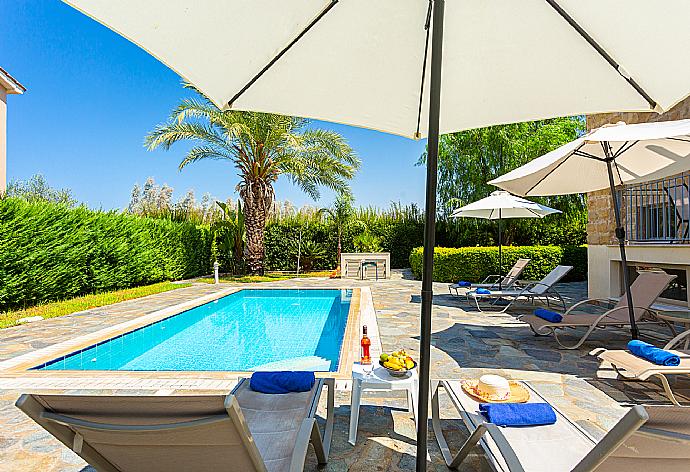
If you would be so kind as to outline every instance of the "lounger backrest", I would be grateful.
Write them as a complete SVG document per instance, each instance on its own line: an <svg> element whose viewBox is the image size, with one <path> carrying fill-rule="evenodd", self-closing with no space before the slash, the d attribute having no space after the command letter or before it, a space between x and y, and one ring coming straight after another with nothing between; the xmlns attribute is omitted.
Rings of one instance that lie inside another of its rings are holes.
<svg viewBox="0 0 690 472"><path fill-rule="evenodd" d="M641 271L630 287L633 300L633 306L638 307L634 311L636 320L640 320L647 312L642 308L650 308L651 306L675 277L662 271ZM628 310L617 310L608 315L612 318L619 319L626 322L629 318ZM627 299L625 292L615 307L628 307Z"/></svg>
<svg viewBox="0 0 690 472"><path fill-rule="evenodd" d="M536 294L542 294L549 290L553 285L557 283L571 270L572 270L573 266L566 266L558 265L548 274L534 287L530 291Z"/></svg>
<svg viewBox="0 0 690 472"><path fill-rule="evenodd" d="M589 468L575 469L576 471L585 470L594 470L598 472L630 471L634 470L647 471L679 472L689 470L690 458L690 411L683 407L655 405L643 407L635 406L595 448L585 459L583 463L589 459L596 459ZM632 432L621 438L613 431L623 422L630 420L620 428L622 433L624 429L634 428ZM640 424L635 427L635 416Z"/></svg>
<svg viewBox="0 0 690 472"><path fill-rule="evenodd" d="M510 288L518 279L520 275L530 261L530 259L524 258L519 258L509 272L506 275L501 282L501 286L504 288Z"/></svg>
<svg viewBox="0 0 690 472"><path fill-rule="evenodd" d="M233 396L197 396L181 397L145 396L114 396L22 395L17 402L18 407L45 429L100 471L125 472L133 471L164 472L180 470L266 471L265 465Z"/></svg>

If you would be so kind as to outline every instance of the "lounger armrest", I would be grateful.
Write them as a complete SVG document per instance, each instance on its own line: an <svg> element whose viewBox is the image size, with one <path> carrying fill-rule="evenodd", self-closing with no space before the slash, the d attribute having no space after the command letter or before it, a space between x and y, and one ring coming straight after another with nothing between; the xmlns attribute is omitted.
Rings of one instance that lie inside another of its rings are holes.
<svg viewBox="0 0 690 472"><path fill-rule="evenodd" d="M541 293L546 293L552 289L552 285L549 285L542 282L531 282L531 283L526 286L525 286L524 290L529 290L530 292L535 288L540 286L545 287L545 291Z"/></svg>
<svg viewBox="0 0 690 472"><path fill-rule="evenodd" d="M626 311L628 310L628 306L620 306L607 311L604 315L597 320L597 324L600 320L600 319L611 314L612 313L622 311ZM637 306L633 306L634 310L635 310L639 309L645 311L647 315L648 313L653 318L657 318L656 314L654 311L647 307Z"/></svg>
<svg viewBox="0 0 690 472"><path fill-rule="evenodd" d="M565 314L571 314L571 312L577 308L583 305L593 304L597 305L602 302L612 306L612 302L610 300L602 298L590 298L588 299L582 300L576 303L566 310ZM611 307L607 309L614 308ZM603 308L606 309L608 308Z"/></svg>
<svg viewBox="0 0 690 472"><path fill-rule="evenodd" d="M484 280L480 283L482 284L491 283L495 283L503 277L502 275L498 274L493 274L486 276ZM490 279L494 278L493 279L493 280Z"/></svg>
<svg viewBox="0 0 690 472"><path fill-rule="evenodd" d="M65 426L88 429L98 431L125 432L149 432L171 430L177 430L185 428L192 428L230 420L228 415L214 415L203 418L175 423L153 424L116 424L95 422L83 420L65 415L48 412L40 413L39 419L54 422Z"/></svg>
<svg viewBox="0 0 690 472"><path fill-rule="evenodd" d="M535 287L538 284L536 283L532 282L522 287L521 287L519 292L516 298L522 296L526 293L531 293L531 289Z"/></svg>
<svg viewBox="0 0 690 472"><path fill-rule="evenodd" d="M572 470L572 472L590 472L596 469L614 452L623 444L626 439L634 433L647 421L649 417L644 408L639 405L634 405L594 447Z"/></svg>
<svg viewBox="0 0 690 472"><path fill-rule="evenodd" d="M311 443L314 449L319 465L327 464L334 424L334 414L335 380L332 378L325 379L317 379L318 388L319 390L314 399L313 405L308 417L303 420L297 435L290 466L290 472L300 472L304 469L304 465L309 444ZM315 416L321 394L324 386L328 386L327 415L325 430L322 437Z"/></svg>
<svg viewBox="0 0 690 472"><path fill-rule="evenodd" d="M683 341L689 336L690 336L690 329L687 330L681 333L676 336L665 345L663 349L673 349L673 347Z"/></svg>

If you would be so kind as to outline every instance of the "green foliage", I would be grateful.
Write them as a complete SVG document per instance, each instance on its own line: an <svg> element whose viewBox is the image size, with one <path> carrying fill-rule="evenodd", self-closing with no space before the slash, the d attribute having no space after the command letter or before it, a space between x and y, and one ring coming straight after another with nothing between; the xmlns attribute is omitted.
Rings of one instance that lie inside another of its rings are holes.
<svg viewBox="0 0 690 472"><path fill-rule="evenodd" d="M98 292L196 276L210 272L211 237L207 227L161 219L144 218L113 212L92 211L83 206L72 208L62 204L46 203L31 203L15 198L0 199L0 308L21 307Z"/></svg>
<svg viewBox="0 0 690 472"><path fill-rule="evenodd" d="M58 189L52 188L41 174L36 174L27 181L15 180L9 182L5 192L0 197L13 198L19 198L33 203L44 202L50 202L63 204L69 206L73 206L77 203L69 189Z"/></svg>
<svg viewBox="0 0 690 472"><path fill-rule="evenodd" d="M319 266L326 257L326 248L321 244L310 239L306 239L299 242L293 242L291 251L295 256L295 258L299 257L300 266L300 270L310 271Z"/></svg>
<svg viewBox="0 0 690 472"><path fill-rule="evenodd" d="M582 281L587 279L588 271L588 253L586 245L582 245L578 246L564 246L563 249L562 265L572 265L573 267L572 271L568 274L566 280Z"/></svg>
<svg viewBox="0 0 690 472"><path fill-rule="evenodd" d="M228 272L232 274L239 274L243 272L244 266L244 253L246 241L246 231L244 221L244 214L241 203L239 201L235 209L231 208L226 202L216 202L217 206L222 210L222 218L215 221L211 224L211 232L213 236L213 259L218 261L223 272Z"/></svg>
<svg viewBox="0 0 690 472"><path fill-rule="evenodd" d="M584 117L571 117L493 126L442 135L439 147L439 170L438 191L440 207L447 210L476 201L489 195L496 188L486 183L578 137L585 129ZM420 164L425 163L426 153L420 159ZM581 207L581 198L575 198L576 203ZM571 200L567 196L560 200Z"/></svg>
<svg viewBox="0 0 690 472"><path fill-rule="evenodd" d="M222 217L220 208L216 206L215 201L210 194L204 194L200 202L197 202L194 190L190 189L178 201L173 202L174 189L166 184L161 186L157 185L153 177L149 177L141 188L137 182L133 187L130 196L127 212L139 216L187 222L198 224L209 224ZM227 204L233 204L232 200L228 200Z"/></svg>
<svg viewBox="0 0 690 472"><path fill-rule="evenodd" d="M239 175L242 181L237 187L241 194L248 190L249 182L261 181L270 184L283 174L310 196L316 199L320 196L319 187L325 187L337 191L346 191L349 187L347 181L353 177L361 162L342 136L333 131L311 127L308 119L268 113L228 110L221 110L200 91L190 84L184 86L196 92L198 97L184 99L172 112L169 121L156 127L145 139L145 145L151 150L160 146L167 150L178 141L189 141L195 144L179 164L180 170L193 162L205 159L226 160L239 169Z"/></svg>
<svg viewBox="0 0 690 472"><path fill-rule="evenodd" d="M365 231L354 238L353 242L358 252L367 253L381 252L382 248L381 244L382 238L375 235L368 231Z"/></svg>
<svg viewBox="0 0 690 472"><path fill-rule="evenodd" d="M587 250L586 246L559 247L555 246L509 246L503 248L503 262L500 273L505 274L519 258L528 258L532 260L521 275L521 279L534 280L540 280L557 265L574 265L573 269L565 280L582 280L586 278L587 268ZM498 247L468 247L454 248L436 247L434 253L434 281L452 283L462 280L473 282L479 282L489 275L497 273L499 262ZM410 265L415 278L421 278L422 268L423 249L419 247L413 250L410 255Z"/></svg>
<svg viewBox="0 0 690 472"><path fill-rule="evenodd" d="M180 170L193 162L210 159L227 161L238 170L239 181L236 188L244 204L247 235L245 261L249 271L255 274L263 274L265 249L264 232L267 217L274 200L274 184L282 174L315 200L323 187L339 192L349 192L349 183L361 163L356 154L341 135L331 130L317 129L308 119L268 113L219 109L211 100L191 84L184 85L197 93L197 97L184 99L172 113L168 121L156 127L145 139L145 145L151 150L161 147L167 150L176 142L187 141L194 143L178 166Z"/></svg>
<svg viewBox="0 0 690 472"><path fill-rule="evenodd" d="M424 221L422 212L414 205L405 207L394 203L388 210L370 208L356 208L343 226L341 238L343 252L356 252L355 238L366 232L380 239L380 246L382 251L391 253L391 268L402 268L409 267L410 252L423 244ZM318 269L334 269L337 264L337 252L338 232L337 223L331 218L322 218L319 212L300 212L292 215L270 218L266 228L266 267L270 270L296 270L296 253L291 253L290 242L298 239L301 227L303 241L312 240L323 245L326 250L326 256L319 265ZM577 215L553 215L538 221L539 225L521 227L513 242L516 246L541 245L566 246L584 244L586 240L586 210ZM492 246L497 243L497 227L495 222L467 218L455 219L439 217L436 227L437 246L450 247ZM522 224L524 220L513 220Z"/></svg>
<svg viewBox="0 0 690 472"><path fill-rule="evenodd" d="M496 188L486 183L576 138L585 131L584 117L569 117L493 126L444 135L440 138L438 167L438 204L441 215L448 215L456 208L486 197ZM504 221L504 244L526 245L531 244L581 244L585 242L586 209L584 195L566 195L549 197L529 198L539 203L561 210L564 214L551 216L544 220L512 219ZM469 232L474 224L479 241L462 245L491 244L496 237L495 222L466 222L459 224ZM419 159L419 164L425 163L426 157L426 153ZM480 233L489 233L490 241L482 237Z"/></svg>

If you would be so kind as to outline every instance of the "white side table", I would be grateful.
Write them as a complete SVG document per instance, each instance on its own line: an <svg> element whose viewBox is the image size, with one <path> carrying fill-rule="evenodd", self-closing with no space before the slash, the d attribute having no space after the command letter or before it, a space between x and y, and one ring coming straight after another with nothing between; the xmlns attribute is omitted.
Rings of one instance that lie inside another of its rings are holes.
<svg viewBox="0 0 690 472"><path fill-rule="evenodd" d="M362 390L406 390L408 399L408 410L413 413L414 417L415 425L417 425L418 385L418 377L416 369L411 371L406 377L395 377L390 375L387 370L377 364L377 360L372 360L375 362L373 371L367 378L360 363L354 363L352 370L352 383L351 410L349 432L349 443L355 446L357 433Z"/></svg>

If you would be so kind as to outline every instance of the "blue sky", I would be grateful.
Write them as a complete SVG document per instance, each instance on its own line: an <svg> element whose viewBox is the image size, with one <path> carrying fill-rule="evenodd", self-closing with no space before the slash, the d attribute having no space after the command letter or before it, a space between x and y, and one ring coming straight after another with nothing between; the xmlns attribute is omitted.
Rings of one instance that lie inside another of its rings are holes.
<svg viewBox="0 0 690 472"><path fill-rule="evenodd" d="M177 166L187 146L180 145L168 151L147 152L142 145L145 134L165 119L184 94L177 75L136 46L57 0L0 0L0 65L27 87L25 95L8 97L8 179L26 179L37 173L43 174L52 186L70 188L76 198L92 207L121 208L126 207L133 184L152 176L159 184L166 183L175 189L175 198L180 198L188 188L194 188L198 198L207 192L218 198L236 197L234 190L237 180L235 169L226 162L199 162L178 173ZM364 162L352 185L357 204L385 207L392 201L423 203L425 169L414 165L425 146L425 141L418 142L377 132L334 124L317 122L321 126L331 128L344 135ZM284 178L276 184L277 199L290 201L299 206L315 203ZM334 197L330 192L324 192L318 206L328 205Z"/></svg>

